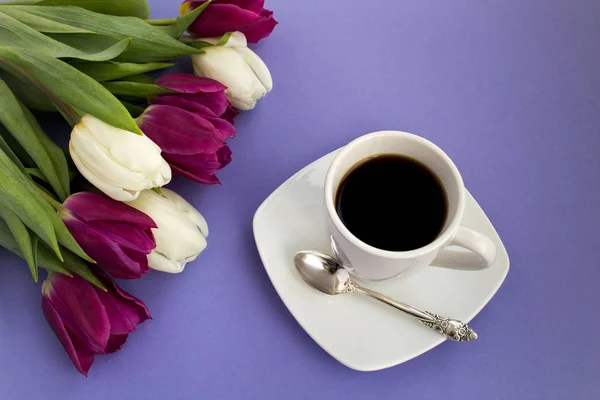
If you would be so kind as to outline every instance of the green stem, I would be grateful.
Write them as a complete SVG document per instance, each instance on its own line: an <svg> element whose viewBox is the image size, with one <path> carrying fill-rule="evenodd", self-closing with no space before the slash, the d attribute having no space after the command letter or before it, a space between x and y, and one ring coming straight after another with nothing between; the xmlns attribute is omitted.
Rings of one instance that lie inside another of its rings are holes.
<svg viewBox="0 0 600 400"><path fill-rule="evenodd" d="M174 24L176 21L176 19L148 19L143 21L151 25L158 26L168 26Z"/></svg>
<svg viewBox="0 0 600 400"><path fill-rule="evenodd" d="M62 204L58 201L52 196L43 188L38 185L36 185L36 187L38 191L51 206L57 211L61 210L63 208Z"/></svg>

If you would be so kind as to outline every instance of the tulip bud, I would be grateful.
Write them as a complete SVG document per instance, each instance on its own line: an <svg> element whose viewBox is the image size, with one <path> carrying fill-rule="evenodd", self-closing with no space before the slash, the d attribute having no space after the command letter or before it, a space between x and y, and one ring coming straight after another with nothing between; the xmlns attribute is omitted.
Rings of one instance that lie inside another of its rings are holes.
<svg viewBox="0 0 600 400"><path fill-rule="evenodd" d="M204 184L216 184L220 182L215 174L217 170L222 169L231 161L231 151L225 143L225 139L230 132L235 132L233 126L223 119L219 124L200 115L170 105L151 105L138 119L138 124L154 142L160 146L163 151L163 156L175 173ZM222 130L221 126L228 126Z"/></svg>
<svg viewBox="0 0 600 400"><path fill-rule="evenodd" d="M215 176L216 171L226 166L231 160L231 151L225 143L226 138L235 137L235 128L225 117L229 112L230 107L224 92L225 87L214 80L186 74L168 74L158 79L156 83L162 86L178 92L159 96L151 100L152 104L136 121L148 137L161 147L163 156L175 173L204 184L217 184L220 180Z"/></svg>
<svg viewBox="0 0 600 400"><path fill-rule="evenodd" d="M193 261L207 246L208 227L205 219L199 212L184 199L176 193L167 189L161 189L162 195L150 190L143 191L138 198L128 204L150 216L156 222L157 228L152 230L156 241L156 247L148 257L149 266L153 269L165 272L174 273L182 272L187 262Z"/></svg>
<svg viewBox="0 0 600 400"><path fill-rule="evenodd" d="M248 48L245 36L240 32L234 32L225 45L206 47L204 54L196 54L192 56L193 69L196 75L211 78L221 83L227 87L226 91L227 97L234 107L243 110L249 110L254 108L257 101L271 91L273 84L269 70L261 58ZM217 39L208 38L202 40L216 44Z"/></svg>
<svg viewBox="0 0 600 400"><path fill-rule="evenodd" d="M163 186L171 180L171 171L169 165L161 156L161 149L147 137L135 134L109 125L90 115L85 115L72 131L69 146L71 156L80 173L92 184L113 199L121 201L128 201L136 199L142 190Z"/></svg>
<svg viewBox="0 0 600 400"><path fill-rule="evenodd" d="M131 279L138 278L149 271L147 256L156 246L151 228L156 228L154 221L145 214L121 202L112 199L102 194L89 192L79 192L66 199L60 214L63 221L75 239L86 253L115 278Z"/></svg>
<svg viewBox="0 0 600 400"><path fill-rule="evenodd" d="M200 37L204 37L221 36L228 32L241 31L247 38L250 43L255 43L271 34L278 22L273 17L273 12L264 8L264 0L213 0L191 25L188 29L189 32ZM180 6L180 12L182 15L204 4L207 0L187 0Z"/></svg>
<svg viewBox="0 0 600 400"><path fill-rule="evenodd" d="M88 371L94 361L94 355L116 352L124 345L129 333L133 332L140 323L151 318L144 303L120 289L113 280L99 270L95 270L95 274L102 284L106 287L106 291L101 290L77 275L71 277L57 273L50 273L42 287L42 309L45 317L78 371L87 376Z"/></svg>

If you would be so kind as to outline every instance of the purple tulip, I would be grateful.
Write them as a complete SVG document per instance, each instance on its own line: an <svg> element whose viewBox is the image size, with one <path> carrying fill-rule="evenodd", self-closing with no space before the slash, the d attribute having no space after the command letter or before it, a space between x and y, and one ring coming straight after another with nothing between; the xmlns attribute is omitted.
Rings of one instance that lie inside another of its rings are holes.
<svg viewBox="0 0 600 400"><path fill-rule="evenodd" d="M269 10L264 9L264 0L213 0L201 14L196 19L189 28L189 32L199 37L214 37L221 36L228 32L239 31L243 33L246 37L248 42L255 43L264 38L270 35L273 30L278 23L273 17L273 12ZM187 0L180 6L180 12L182 15L204 4L207 0Z"/></svg>
<svg viewBox="0 0 600 400"><path fill-rule="evenodd" d="M91 192L82 192L71 195L64 203L61 216L65 224L75 239L86 253L115 278L133 279L138 278L149 271L147 256L156 246L151 229L156 227L155 222L145 214L123 203L112 199L105 195Z"/></svg>
<svg viewBox="0 0 600 400"><path fill-rule="evenodd" d="M86 376L94 360L94 355L112 353L121 349L127 339L129 334L135 330L137 325L151 318L147 309L143 302L120 289L112 279L99 270L95 270L95 274L106 288L106 292L92 285L82 278L76 275L69 277L65 275L51 272L42 287L42 309L45 317L78 371Z"/></svg>
<svg viewBox="0 0 600 400"><path fill-rule="evenodd" d="M232 123L227 120L233 113L224 92L225 87L214 80L186 74L169 74L157 79L156 84L179 92L161 95L151 100L152 104L136 121L144 133L162 149L162 156L170 165L173 172L203 184L220 184L215 172L231 162L231 151L225 143L226 139L234 137L236 132Z"/></svg>

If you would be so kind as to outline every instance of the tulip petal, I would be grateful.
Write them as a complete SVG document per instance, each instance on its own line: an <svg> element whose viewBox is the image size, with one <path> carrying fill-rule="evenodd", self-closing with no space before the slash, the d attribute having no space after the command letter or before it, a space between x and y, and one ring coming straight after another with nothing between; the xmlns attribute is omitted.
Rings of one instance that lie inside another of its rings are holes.
<svg viewBox="0 0 600 400"><path fill-rule="evenodd" d="M196 94L192 95L188 94L167 94L161 95L155 98L151 99L151 103L158 105L158 104L175 106L190 112L196 113L202 116L218 116L227 112L231 107L224 92L218 94L214 93L209 95L205 94L200 96Z"/></svg>
<svg viewBox="0 0 600 400"><path fill-rule="evenodd" d="M232 160L232 153L231 149L227 146L224 146L216 152L219 165L219 169L221 169L228 165Z"/></svg>
<svg viewBox="0 0 600 400"><path fill-rule="evenodd" d="M110 336L106 350L106 354L108 354L116 352L120 350L128 339L128 334L123 334L119 335L112 335Z"/></svg>
<svg viewBox="0 0 600 400"><path fill-rule="evenodd" d="M255 23L262 17L255 12L249 11L232 4L213 3L203 11L190 26L188 30L197 36L202 37L207 37L220 36L228 32L236 31L240 31L246 27Z"/></svg>
<svg viewBox="0 0 600 400"><path fill-rule="evenodd" d="M147 229L156 227L154 221L145 214L125 204L98 193L90 192L80 192L72 195L62 204L68 211L84 221L118 221L134 225L142 229Z"/></svg>
<svg viewBox="0 0 600 400"><path fill-rule="evenodd" d="M77 370L82 374L87 376L88 372L94 361L94 356L86 346L76 346L77 342L73 342L71 336L64 325L60 315L47 297L43 296L42 299L42 308L44 316L65 350Z"/></svg>
<svg viewBox="0 0 600 400"><path fill-rule="evenodd" d="M96 222L88 224L92 229L95 229L109 239L120 246L125 248L141 252L148 252L155 247L153 236L150 229L144 230L130 224L113 221L112 222L96 221Z"/></svg>
<svg viewBox="0 0 600 400"><path fill-rule="evenodd" d="M196 19L188 29L192 33L203 38L219 37L228 32L238 31L242 32L250 43L257 43L260 39L268 37L278 23L274 18L272 11L264 9L264 0L215 0ZM179 9L183 14L202 5L206 1L185 1Z"/></svg>
<svg viewBox="0 0 600 400"><path fill-rule="evenodd" d="M204 105L186 98L180 95L162 95L151 101L153 105L167 105L179 108L198 115L206 119L217 129L222 132L222 136L225 138L233 138L236 134L232 121L237 113L232 107L228 105L223 113L223 115L227 114L228 118L224 117L218 117L211 109ZM223 97L227 103L226 96L223 93ZM217 111L221 111L220 107Z"/></svg>
<svg viewBox="0 0 600 400"><path fill-rule="evenodd" d="M231 151L228 146L224 146L215 153L207 154L200 154L184 156L176 155L165 155L174 172L197 182L205 184L220 184L219 179L215 176L216 171L226 166L231 160Z"/></svg>
<svg viewBox="0 0 600 400"><path fill-rule="evenodd" d="M168 156L169 160L168 161L176 173L200 183L207 184L221 184L215 174L220 166L215 153L210 154L199 154L186 156L170 155Z"/></svg>
<svg viewBox="0 0 600 400"><path fill-rule="evenodd" d="M102 180L107 185L119 187L123 188L127 190L138 191L153 187L151 182L140 169L133 168L122 164L112 157L107 148L102 148L100 144L92 138L88 130L82 130L87 132L83 134L79 134L76 127L71 136L70 144L71 154L75 153L80 162L98 179ZM144 149L138 147L140 154L143 154ZM91 183L96 184L91 179L84 175ZM137 149L134 145L128 149ZM161 149L158 148L158 155Z"/></svg>
<svg viewBox="0 0 600 400"><path fill-rule="evenodd" d="M71 140L69 147L72 159L78 170L85 178L97 188L110 197L115 200L122 201L130 201L135 199L138 197L141 190L137 190L125 189L114 184L109 183L105 181L90 168L86 164L81 157L77 154L75 145L73 144L73 140Z"/></svg>
<svg viewBox="0 0 600 400"><path fill-rule="evenodd" d="M69 147L71 157L78 171L82 174L84 178L91 183L98 189L111 198L118 201L130 201L138 197L140 191L133 191L124 189L107 183L103 181L98 177L89 169L78 155L74 152L72 144L70 142Z"/></svg>
<svg viewBox="0 0 600 400"><path fill-rule="evenodd" d="M189 170L184 167L179 167L176 163L171 164L172 169L175 174L186 178L202 184L213 185L220 184L220 180L218 178L214 173L210 173L205 171L199 172L193 172Z"/></svg>
<svg viewBox="0 0 600 400"><path fill-rule="evenodd" d="M248 64L243 55L237 51L244 48L221 47L211 47L205 49L205 54L192 55L192 58L194 70L197 75L209 77L215 79L229 87L226 91L227 97L234 107L243 110L248 110L254 108L256 101L266 95L267 90L258 78L256 74Z"/></svg>
<svg viewBox="0 0 600 400"><path fill-rule="evenodd" d="M264 0L214 0L212 4L227 3L232 4L244 9L257 13L258 13L263 9L264 5ZM205 0L185 0L182 6L185 5L189 8L193 10L201 5L207 1Z"/></svg>
<svg viewBox="0 0 600 400"><path fill-rule="evenodd" d="M82 118L82 122L78 125L85 125L81 130L88 139L93 139L93 143L102 148L108 157L121 166L133 171L140 172L146 174L153 173L160 168L161 160L159 147L144 135L136 135L124 130L113 127L96 118L87 115Z"/></svg>
<svg viewBox="0 0 600 400"><path fill-rule="evenodd" d="M230 105L225 92L203 93L200 92L192 94L179 94L183 98L195 102L199 103L207 107L211 110L217 115L223 114Z"/></svg>
<svg viewBox="0 0 600 400"><path fill-rule="evenodd" d="M226 138L233 138L236 136L236 132L235 128L232 123L222 118L218 117L204 117Z"/></svg>
<svg viewBox="0 0 600 400"><path fill-rule="evenodd" d="M170 154L194 154L204 152L214 152L222 146L226 135L214 127L207 119L176 107L164 105L152 105L138 120L138 124L152 140L156 142L164 152L163 156Z"/></svg>
<svg viewBox="0 0 600 400"><path fill-rule="evenodd" d="M257 13L260 13L264 6L264 0L223 0L228 3L236 5L241 8Z"/></svg>
<svg viewBox="0 0 600 400"><path fill-rule="evenodd" d="M148 255L148 261L151 268L158 271L169 273L178 273L182 272L185 268L186 262L179 262L171 259L156 251L154 251Z"/></svg>
<svg viewBox="0 0 600 400"><path fill-rule="evenodd" d="M243 48L238 48L238 53L242 55L244 59L266 90L268 92L272 90L273 84L272 78L270 72L268 68L262 59L255 53L250 49L245 47Z"/></svg>
<svg viewBox="0 0 600 400"><path fill-rule="evenodd" d="M124 130L113 127L90 115L85 115L77 125L72 130L69 148L74 163L85 178L110 197L116 200L125 201L137 198L141 190L162 186L171 180L171 172L169 166L160 154L160 148L145 135L136 135Z"/></svg>
<svg viewBox="0 0 600 400"><path fill-rule="evenodd" d="M63 209L60 213L65 224L76 240L88 255L113 276L117 278L130 279L138 278L149 270L146 256L156 245L151 230L157 226L152 219L145 214L123 203L113 200L103 194L88 192L80 192L69 197L63 204Z"/></svg>
<svg viewBox="0 0 600 400"><path fill-rule="evenodd" d="M93 286L82 278L77 275L70 277L61 274L53 273L48 277L48 300L56 311L61 317L66 329L86 348L80 349L89 353L103 353L110 335L110 324L107 313Z"/></svg>
<svg viewBox="0 0 600 400"><path fill-rule="evenodd" d="M190 74L182 73L169 73L171 74L166 74L158 78L155 82L156 85L182 93L197 93L201 92L205 93L222 92L227 88L220 83L210 78L198 77Z"/></svg>
<svg viewBox="0 0 600 400"><path fill-rule="evenodd" d="M156 173L154 181L155 187L161 187L169 183L172 178L172 173L168 164L161 156L161 165Z"/></svg>
<svg viewBox="0 0 600 400"><path fill-rule="evenodd" d="M249 43L256 43L262 39L270 35L278 23L273 16L273 12L269 10L262 10L260 13L261 18L253 24L241 30L246 37Z"/></svg>
<svg viewBox="0 0 600 400"><path fill-rule="evenodd" d="M172 201L178 208L181 212L185 213L188 218L193 222L205 237L209 235L207 222L201 213L181 196L177 193L171 190L164 190L163 196Z"/></svg>
<svg viewBox="0 0 600 400"><path fill-rule="evenodd" d="M137 325L151 318L146 306L138 299L124 291L111 279L106 274L99 272L97 275L99 280L103 283L108 290L105 292L98 289L96 291L105 307L110 323L110 335L121 335L130 333L135 330Z"/></svg>
<svg viewBox="0 0 600 400"><path fill-rule="evenodd" d="M169 259L181 262L191 257L196 256L206 248L206 240L196 222L191 219L192 215L190 211L182 212L181 206L174 203L174 201L167 198L165 193L172 193L168 189L164 189L161 196L152 191L143 191L138 199L130 203L134 207L144 212L153 218L159 228L153 230L157 246L154 252L160 253ZM149 259L150 267L153 268L153 266ZM187 207L193 207L186 202ZM204 225L202 229L208 228Z"/></svg>
<svg viewBox="0 0 600 400"><path fill-rule="evenodd" d="M148 273L150 268L149 267L147 259L147 254L148 254L152 251L142 253L137 251L133 251L129 249L125 248L123 248L123 250L130 258L134 260L139 264L140 268L140 274L144 274Z"/></svg>
<svg viewBox="0 0 600 400"><path fill-rule="evenodd" d="M238 31L233 31L235 32L232 32L228 40L225 44L224 47L247 47L247 41L246 37L242 32ZM217 42L213 43L216 44Z"/></svg>
<svg viewBox="0 0 600 400"><path fill-rule="evenodd" d="M88 255L94 259L99 265L105 269L116 278L131 279L139 278L142 271L146 269L145 266L141 265L126 253L115 238L116 235L111 237L105 232L87 225L76 219L72 218L64 222L75 239ZM151 249L136 250L143 255L149 253Z"/></svg>
<svg viewBox="0 0 600 400"><path fill-rule="evenodd" d="M202 104L186 98L179 94L174 94L172 95L167 94L161 95L150 100L153 105L167 105L177 107L190 112L198 114L202 116L217 116L214 111L210 108Z"/></svg>
<svg viewBox="0 0 600 400"><path fill-rule="evenodd" d="M234 125L234 118L240 113L231 106L229 106L225 112L221 115L221 117L229 122L233 125Z"/></svg>

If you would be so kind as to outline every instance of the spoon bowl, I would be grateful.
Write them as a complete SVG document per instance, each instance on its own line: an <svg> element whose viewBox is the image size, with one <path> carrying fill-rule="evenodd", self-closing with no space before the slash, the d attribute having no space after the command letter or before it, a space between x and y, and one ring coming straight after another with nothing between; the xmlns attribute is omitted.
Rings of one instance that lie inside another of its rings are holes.
<svg viewBox="0 0 600 400"><path fill-rule="evenodd" d="M347 288L349 275L339 274L338 271L342 271L346 272L340 264L334 258L322 253L307 251L302 251L295 254L294 261L296 268L306 283L321 292L328 295L335 295L341 293Z"/></svg>

